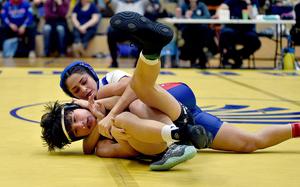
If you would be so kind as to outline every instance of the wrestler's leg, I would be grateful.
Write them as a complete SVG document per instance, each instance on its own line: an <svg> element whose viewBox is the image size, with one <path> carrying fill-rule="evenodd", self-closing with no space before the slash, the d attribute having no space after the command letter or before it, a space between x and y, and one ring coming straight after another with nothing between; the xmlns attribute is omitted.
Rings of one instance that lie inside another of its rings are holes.
<svg viewBox="0 0 300 187"><path fill-rule="evenodd" d="M155 108L161 111L166 114L174 121L180 116L181 112L181 107L177 101L169 94L166 91L155 84L159 73L161 64L159 59L162 48L170 42L173 38L173 33L172 29L167 26L157 22L153 22L145 17L133 12L126 12L126 11L114 15L110 21L112 28L119 30L131 36L135 39L137 44L142 48L135 72L132 78L131 86L136 93L137 97L143 101L147 105Z"/></svg>
<svg viewBox="0 0 300 187"><path fill-rule="evenodd" d="M165 90L158 85L156 83L157 78L160 71L160 63L159 59L155 60L151 63L147 63L148 60L141 54L139 59L134 73L132 79L131 85L136 94L139 99L149 106L157 109L168 115L174 122L179 116L181 111L181 107L177 100Z"/></svg>
<svg viewBox="0 0 300 187"><path fill-rule="evenodd" d="M282 125L270 126L263 128L256 132L248 132L229 124L224 123L221 127L213 141L211 148L219 150L231 151L240 152L252 152L259 149L263 149L280 143L289 139L292 138L292 132L291 134L292 129L290 124L286 125Z"/></svg>
<svg viewBox="0 0 300 187"><path fill-rule="evenodd" d="M115 158L123 158L134 157L140 155L140 153L133 148L126 140L118 140L118 144L114 141L109 139L105 139L103 140L99 140L95 148L95 154L100 157Z"/></svg>
<svg viewBox="0 0 300 187"><path fill-rule="evenodd" d="M156 120L166 124L171 124L173 123L169 117L165 114L158 110L157 109L151 108L141 101L142 100L137 99L136 100L132 102L129 106L129 111L134 114L138 116L139 118Z"/></svg>
<svg viewBox="0 0 300 187"><path fill-rule="evenodd" d="M128 141L129 144L137 151L145 155L151 155L149 156L157 155L163 152L167 149L167 145L164 143L159 144L149 143L142 142L137 140L133 138L129 138Z"/></svg>
<svg viewBox="0 0 300 187"><path fill-rule="evenodd" d="M249 132L222 121L217 117L205 112L201 111L199 107L195 107L194 114L196 125L201 124L211 136L212 143L208 142L208 146L214 149L220 150L240 152L252 152L258 149L263 149L275 145L291 138L292 137L296 137L300 135L300 124L294 123L296 124L280 125L274 125L263 128L256 132Z"/></svg>
<svg viewBox="0 0 300 187"><path fill-rule="evenodd" d="M160 65L159 56L162 48L172 40L173 36L173 32L169 27L157 22L153 22L137 13L131 12L121 12L113 16L110 21L111 25L114 29L120 30L130 35L137 40L142 49L138 63L131 82L131 86L139 99L149 106L157 109L168 115L173 122L180 128L185 129L189 134L188 139L192 142L195 147L199 148L203 145L199 137L203 135L202 130L195 126L193 126L193 119L186 108L176 101L177 100L165 90L158 85L155 84L157 78L160 70Z"/></svg>
<svg viewBox="0 0 300 187"><path fill-rule="evenodd" d="M172 125L170 126L160 122L152 120L148 120L139 118L133 114L127 112L123 112L117 116L114 120L114 128L116 128L124 130L124 134L128 135L128 138L125 136L132 147L144 154L150 155L162 153L169 146L166 152L158 161L154 162L150 165L150 170L167 170L181 163L194 157L197 152L193 146L170 144L175 141L176 141L171 134L174 130L178 132L178 128L177 128L168 132L166 137L165 129L169 130Z"/></svg>
<svg viewBox="0 0 300 187"><path fill-rule="evenodd" d="M115 126L113 126L111 130L112 135L116 140L118 143L126 141L133 149L145 155L156 155L161 153L167 149L167 146L165 142L157 143L149 143L135 139L133 135L132 137L130 134L122 132L125 130L119 128Z"/></svg>
<svg viewBox="0 0 300 187"><path fill-rule="evenodd" d="M114 119L114 126L121 129L124 129L125 133L137 140L147 143L153 143L158 144L166 142L163 138L161 134L162 128L167 125L165 124L154 120L142 119L131 113L127 112L124 112L120 114Z"/></svg>

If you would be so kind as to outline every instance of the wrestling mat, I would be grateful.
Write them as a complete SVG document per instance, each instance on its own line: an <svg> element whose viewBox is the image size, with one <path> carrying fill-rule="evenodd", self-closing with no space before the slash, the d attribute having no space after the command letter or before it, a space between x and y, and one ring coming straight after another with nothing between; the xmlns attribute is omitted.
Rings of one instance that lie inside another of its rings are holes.
<svg viewBox="0 0 300 187"><path fill-rule="evenodd" d="M41 140L41 129L38 123L43 112L43 105L50 101L65 101L69 99L59 88L59 78L62 68L4 68L0 69L1 96L0 101L0 135L1 139L0 146L0 186L5 187L25 186L32 187L44 187L48 186L55 187L82 186L86 187L97 186L107 187L116 186L133 186L150 187L161 186L168 187L182 186L198 186L251 187L284 186L299 187L300 161L300 139L293 139L276 146L250 154L240 154L216 151L209 149L199 151L195 158L166 172L149 172L148 163L134 160L110 158L100 158L93 155L83 155L80 142L75 143L60 152L49 153ZM279 125L291 122L300 121L300 72L290 72L266 70L258 70L254 71L246 70L209 70L203 71L195 69L163 69L159 78L159 83L181 81L186 83L194 90L198 104L202 109L211 113L246 130L253 131L267 125ZM112 69L96 69L100 77ZM122 69L132 74L133 69Z"/></svg>

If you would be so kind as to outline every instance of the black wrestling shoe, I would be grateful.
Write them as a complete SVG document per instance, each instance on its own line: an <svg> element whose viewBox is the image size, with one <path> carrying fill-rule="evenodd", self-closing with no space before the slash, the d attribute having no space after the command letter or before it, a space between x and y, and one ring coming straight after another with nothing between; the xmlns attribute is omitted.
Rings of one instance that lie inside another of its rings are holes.
<svg viewBox="0 0 300 187"><path fill-rule="evenodd" d="M200 125L196 125L190 126L192 125L187 125L186 132L187 137L188 135L188 140L198 149L207 148L211 145L212 141L212 135L211 133L206 131L205 128Z"/></svg>
<svg viewBox="0 0 300 187"><path fill-rule="evenodd" d="M137 13L128 11L125 11L114 15L111 18L110 23L113 29L121 30L126 34L130 34L133 38L137 40L137 45L143 49L143 54L160 54L161 49L170 42L173 38L173 33L172 29L167 26L157 22L154 22L143 16Z"/></svg>
<svg viewBox="0 0 300 187"><path fill-rule="evenodd" d="M181 128L187 125L187 124L192 125L196 124L195 123L195 122L194 118L192 114L187 107L183 105L183 104L179 102L179 103L181 107L181 112L179 117L173 122L177 127Z"/></svg>

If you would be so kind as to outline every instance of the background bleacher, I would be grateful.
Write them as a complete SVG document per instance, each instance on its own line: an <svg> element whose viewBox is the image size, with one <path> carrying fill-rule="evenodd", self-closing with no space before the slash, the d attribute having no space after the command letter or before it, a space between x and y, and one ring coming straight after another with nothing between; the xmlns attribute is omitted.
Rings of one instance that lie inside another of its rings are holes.
<svg viewBox="0 0 300 187"><path fill-rule="evenodd" d="M96 36L92 39L88 46L87 56L91 57L99 54L103 54L109 57L109 51L107 43L107 38L106 34L109 23L110 18L105 17L102 18L98 28L98 32ZM255 59L258 61L268 61L265 66L272 66L274 57L275 49L275 41L267 37L260 37L262 44L261 48L255 53ZM38 27L38 34L36 37L36 50L37 56L43 56L43 37L41 33L44 22L45 21L41 20ZM169 12L174 14L177 4L174 2L163 1L162 6ZM271 27L270 25L257 25L257 33ZM300 57L300 47L296 45L296 58L299 59ZM283 41L283 47L287 46L287 40L284 36ZM212 9L217 7L214 5L210 5L211 10ZM219 59L218 55L214 57L217 61L218 57ZM217 0L216 3L217 5Z"/></svg>

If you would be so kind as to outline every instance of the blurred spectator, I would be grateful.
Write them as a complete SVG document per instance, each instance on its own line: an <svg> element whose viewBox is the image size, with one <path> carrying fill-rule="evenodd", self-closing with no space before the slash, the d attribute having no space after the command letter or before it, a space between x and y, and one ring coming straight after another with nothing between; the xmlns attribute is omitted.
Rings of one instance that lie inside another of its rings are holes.
<svg viewBox="0 0 300 187"><path fill-rule="evenodd" d="M294 8L296 20L296 24L294 25L293 26L290 32L291 36L291 38L294 44L296 45L300 45L300 0L295 6Z"/></svg>
<svg viewBox="0 0 300 187"><path fill-rule="evenodd" d="M263 0L265 1L259 0L260 6L264 6L266 15L267 14L276 14L282 16L284 14L286 14L293 11L293 0Z"/></svg>
<svg viewBox="0 0 300 187"><path fill-rule="evenodd" d="M72 13L74 9L74 8L79 0L70 0L69 11L69 13Z"/></svg>
<svg viewBox="0 0 300 187"><path fill-rule="evenodd" d="M261 44L255 29L255 25L249 24L244 25L242 24L228 24L223 27L221 31L220 38L220 43L219 43L222 56L222 64L226 66L229 65L233 68L240 68L243 62L242 60L247 58L257 50L260 48ZM251 19L253 18L251 13L253 5L254 3L257 7L257 0L225 0L220 6L218 10L223 9L229 9L230 13L230 19L243 19L243 11L244 13L244 20L245 18L245 13ZM237 51L236 47L237 43L244 47L238 50ZM229 63L230 60L233 60L233 63ZM217 17L218 15L213 16Z"/></svg>
<svg viewBox="0 0 300 187"><path fill-rule="evenodd" d="M18 48L17 54L20 54L20 56L27 56L29 53L29 57L36 57L34 50L35 46L35 29L33 23L33 18L31 9L31 5L27 1L19 0L10 0L4 4L2 11L3 21L4 26L3 29L3 39L6 40L12 38L18 38L19 43Z"/></svg>
<svg viewBox="0 0 300 187"><path fill-rule="evenodd" d="M217 7L225 1L223 0L202 0L200 1L207 5L211 15L214 15L216 12Z"/></svg>
<svg viewBox="0 0 300 187"><path fill-rule="evenodd" d="M66 37L67 33L69 33L66 17L69 7L69 0L46 0L45 5L45 21L46 21L43 29L44 45L44 53L47 57L48 56L50 55L50 51L54 49L58 49L60 56L65 56L66 52L66 44L67 42Z"/></svg>
<svg viewBox="0 0 300 187"><path fill-rule="evenodd" d="M103 18L104 17L111 17L113 14L113 12L110 7L107 7L104 1L105 0L95 0L96 2L96 4Z"/></svg>
<svg viewBox="0 0 300 187"><path fill-rule="evenodd" d="M0 12L2 9L2 7L5 2L5 0L0 0ZM1 23L1 18L0 21Z"/></svg>
<svg viewBox="0 0 300 187"><path fill-rule="evenodd" d="M158 18L167 17L168 17L168 13L163 9L159 1L160 0L149 0L149 3L147 4L144 16L148 18L153 21L157 20Z"/></svg>
<svg viewBox="0 0 300 187"><path fill-rule="evenodd" d="M0 34L0 59L2 56L2 50L3 40L3 36L4 35ZM2 16L0 14L0 33L3 33L2 29L3 30L2 20ZM0 12L1 14L2 7L4 3L4 1L2 0L0 0Z"/></svg>
<svg viewBox="0 0 300 187"><path fill-rule="evenodd" d="M145 15L146 11L148 12L146 13L150 16L150 20L152 18L156 19L157 15L153 15L155 11L160 7L156 6L151 6L151 2L148 0L104 0L108 7L109 7L113 10L114 14L125 11L132 11L138 13L142 15ZM107 36L108 44L112 61L110 67L118 67L119 65L117 60L118 56L118 43L119 43L127 41L131 41L135 42L133 38L117 30L114 30L110 27L109 26ZM138 53L136 53L136 58L137 60L140 50L140 49L138 49ZM147 10L147 6L149 8L148 11Z"/></svg>
<svg viewBox="0 0 300 187"><path fill-rule="evenodd" d="M206 64L208 60L204 48L205 48L214 55L218 52L218 48L214 38L215 35L213 30L206 24L186 24L184 25L182 24L178 26L182 32L182 37L184 40L184 44L181 48L180 59L187 60L191 61L191 67L206 68ZM206 19L210 18L210 14L206 5L198 0L186 0L180 7L176 8L176 18Z"/></svg>
<svg viewBox="0 0 300 187"><path fill-rule="evenodd" d="M85 56L85 50L87 47L89 42L96 34L98 28L98 24L100 20L101 15L100 14L95 3L91 2L91 0L80 0L75 6L72 15L73 31L73 35L74 39L73 48L74 56L76 57Z"/></svg>
<svg viewBox="0 0 300 187"><path fill-rule="evenodd" d="M39 24L42 18L44 18L45 14L44 8L44 4L46 0L32 0L31 7L32 7L33 21L35 26L38 27Z"/></svg>

